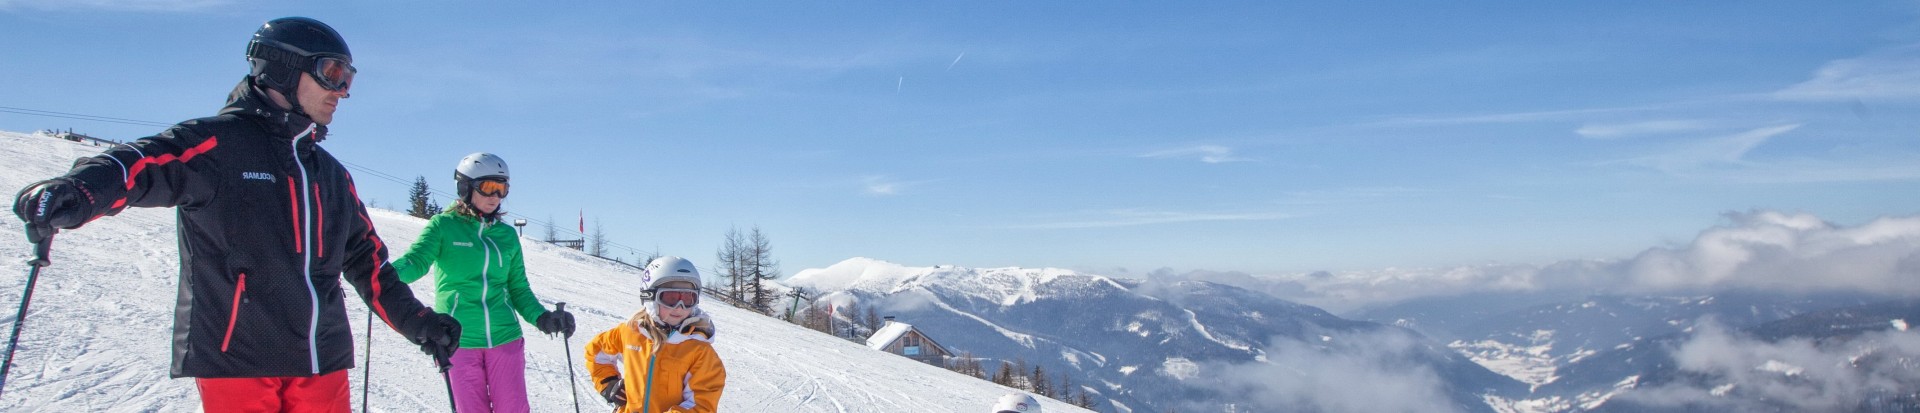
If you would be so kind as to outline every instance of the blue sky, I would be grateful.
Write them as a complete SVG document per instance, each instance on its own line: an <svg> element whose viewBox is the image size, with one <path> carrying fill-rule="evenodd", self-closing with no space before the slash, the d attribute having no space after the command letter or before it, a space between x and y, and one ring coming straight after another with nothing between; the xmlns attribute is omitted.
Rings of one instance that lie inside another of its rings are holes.
<svg viewBox="0 0 1920 413"><path fill-rule="evenodd" d="M343 101L326 148L349 163L407 180L419 175L446 192L453 162L471 151L495 152L516 172L508 210L572 228L581 209L623 246L709 262L729 226L763 228L788 273L861 255L911 265L1063 267L1134 276L1158 269L1281 273L1627 257L1651 247L1686 242L1733 211L1772 210L1806 213L1847 226L1920 209L1920 2L1327 2L1133 2L1106 4L1023 2L603 2L579 4L425 1L418 2L0 1L0 130L67 129L119 140L147 136L160 127L22 114L43 111L166 123L212 114L244 73L243 44L258 23L298 14L329 22L349 40L360 72L351 98ZM406 185L356 171L363 197L378 205L402 206Z"/></svg>

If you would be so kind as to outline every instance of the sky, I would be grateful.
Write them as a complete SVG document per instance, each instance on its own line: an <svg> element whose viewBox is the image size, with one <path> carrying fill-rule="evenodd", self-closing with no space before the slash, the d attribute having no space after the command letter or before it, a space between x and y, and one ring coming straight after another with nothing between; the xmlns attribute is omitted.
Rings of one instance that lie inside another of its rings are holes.
<svg viewBox="0 0 1920 413"><path fill-rule="evenodd" d="M1061 267L1125 277L1173 269L1276 274L1628 258L1665 245L1681 249L1735 214L1806 216L1844 228L1920 212L1920 2L1457 2L1429 3L1131 2L1093 5L1038 2L615 2L555 5L512 2L302 2L0 0L0 130L68 129L110 139L142 138L166 123L214 114L246 69L241 55L250 32L270 18L299 14L325 21L345 35L360 73L323 146L353 167L364 199L373 205L401 209L414 176L451 193L450 166L467 153L489 151L507 159L515 175L508 211L568 228L603 226L618 257L680 254L708 266L729 228L762 228L787 274L861 256L911 265Z"/></svg>

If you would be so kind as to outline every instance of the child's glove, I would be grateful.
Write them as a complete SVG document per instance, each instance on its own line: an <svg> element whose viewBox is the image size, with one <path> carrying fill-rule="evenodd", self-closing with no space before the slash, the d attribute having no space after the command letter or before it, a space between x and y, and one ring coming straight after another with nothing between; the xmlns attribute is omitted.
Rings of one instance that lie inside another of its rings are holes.
<svg viewBox="0 0 1920 413"><path fill-rule="evenodd" d="M603 398L609 403L616 406L622 406L626 405L627 400L623 381L619 375L614 375L600 381L605 386L599 391Z"/></svg>

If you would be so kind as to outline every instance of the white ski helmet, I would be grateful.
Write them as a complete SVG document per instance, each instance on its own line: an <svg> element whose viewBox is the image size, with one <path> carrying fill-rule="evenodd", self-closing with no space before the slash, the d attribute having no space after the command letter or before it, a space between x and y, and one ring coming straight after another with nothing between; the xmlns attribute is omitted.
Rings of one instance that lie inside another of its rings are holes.
<svg viewBox="0 0 1920 413"><path fill-rule="evenodd" d="M456 184L458 195L463 199L472 193L472 180L486 178L496 178L504 181L510 178L508 165L499 157L489 153L479 152L468 155L461 159L456 167L455 174Z"/></svg>
<svg viewBox="0 0 1920 413"><path fill-rule="evenodd" d="M647 287L645 297L651 297L650 293L664 284L675 281L682 281L691 283L697 291L702 285L701 278L694 263L679 257L669 256L664 256L649 262L643 270L642 281Z"/></svg>
<svg viewBox="0 0 1920 413"><path fill-rule="evenodd" d="M1021 393L1012 393L1001 397L993 407L992 413L1041 413L1041 408L1036 399L1031 396Z"/></svg>

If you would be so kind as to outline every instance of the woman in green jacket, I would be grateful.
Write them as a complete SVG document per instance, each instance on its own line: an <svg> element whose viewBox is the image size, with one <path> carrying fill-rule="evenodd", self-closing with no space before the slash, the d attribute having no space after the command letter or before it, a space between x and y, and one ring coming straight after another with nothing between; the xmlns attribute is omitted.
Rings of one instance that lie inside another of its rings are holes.
<svg viewBox="0 0 1920 413"><path fill-rule="evenodd" d="M435 270L435 309L459 320L462 333L449 372L457 412L527 412L529 408L525 387L525 362L520 317L533 322L542 333L571 335L575 329L572 315L562 310L547 311L534 295L527 280L518 234L513 228L501 222L501 205L508 192L508 169L503 159L488 153L474 153L460 160L455 176L460 198L443 213L434 216L407 252L393 263L402 281L410 283L423 277L431 267Z"/></svg>

